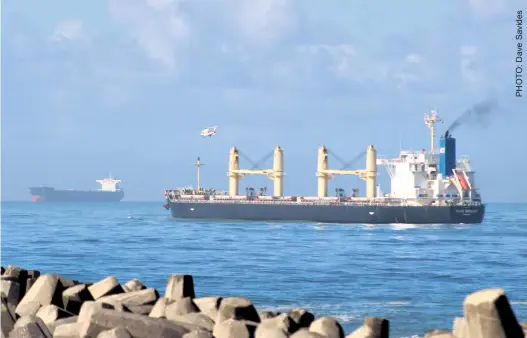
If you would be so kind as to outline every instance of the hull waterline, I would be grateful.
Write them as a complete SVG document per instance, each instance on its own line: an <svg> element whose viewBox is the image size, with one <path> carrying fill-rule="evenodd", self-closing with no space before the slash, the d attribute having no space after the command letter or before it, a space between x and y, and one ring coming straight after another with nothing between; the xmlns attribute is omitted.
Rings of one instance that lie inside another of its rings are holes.
<svg viewBox="0 0 527 338"><path fill-rule="evenodd" d="M474 224L483 222L485 211L485 205L469 206L377 206L323 205L309 205L287 204L281 205L238 203L212 203L184 202L180 201L168 203L173 218L260 221L299 221L329 223L389 224L394 223L421 224Z"/></svg>

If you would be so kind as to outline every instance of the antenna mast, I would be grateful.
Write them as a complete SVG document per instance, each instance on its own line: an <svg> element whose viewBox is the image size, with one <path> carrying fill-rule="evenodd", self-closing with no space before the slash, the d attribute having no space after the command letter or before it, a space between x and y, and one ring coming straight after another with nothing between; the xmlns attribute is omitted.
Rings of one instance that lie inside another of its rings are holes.
<svg viewBox="0 0 527 338"><path fill-rule="evenodd" d="M439 122L443 122L443 120L438 116L436 111L432 110L430 115L425 115L424 121L430 130L431 144L431 154L435 154L434 149L435 129L435 123Z"/></svg>
<svg viewBox="0 0 527 338"><path fill-rule="evenodd" d="M201 190L200 185L200 167L204 165L205 164L200 162L200 157L198 157L196 162L194 164L197 168L197 191L199 192Z"/></svg>

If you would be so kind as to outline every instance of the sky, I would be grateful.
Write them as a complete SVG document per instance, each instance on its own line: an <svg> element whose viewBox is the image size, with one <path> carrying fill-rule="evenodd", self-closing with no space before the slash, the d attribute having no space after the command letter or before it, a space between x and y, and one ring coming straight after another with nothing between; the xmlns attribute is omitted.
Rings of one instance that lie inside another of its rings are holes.
<svg viewBox="0 0 527 338"><path fill-rule="evenodd" d="M401 149L429 149L429 133L422 118L434 108L445 122L437 126L440 134L463 112L484 99L495 98L499 107L482 123L465 123L455 131L458 155L469 155L483 199L490 202L527 202L527 105L525 99L515 97L515 19L522 0L436 0L432 1L296 0L2 0L1 120L2 200L30 200L29 186L50 185L59 188L94 189L100 186L94 181L110 174L122 180L126 201L163 201L163 190L196 184L196 169L192 164L199 155L203 163L201 185L223 189L228 188L227 168L229 147L235 146L256 163L279 144L284 150L285 172L284 190L287 195L315 195L317 149L322 143L346 162L373 144L379 156L395 158ZM365 183L354 177L339 177L332 180L330 189L338 186L350 191L353 186L365 192ZM265 177L249 176L239 186L272 187L272 182ZM200 130L209 126L218 126L218 134L212 138L200 138ZM389 191L388 177L381 167L381 190ZM331 156L329 165L337 169L343 165ZM354 168L361 169L365 164L359 161ZM272 159L261 167L272 167ZM250 167L242 158L241 166Z"/></svg>

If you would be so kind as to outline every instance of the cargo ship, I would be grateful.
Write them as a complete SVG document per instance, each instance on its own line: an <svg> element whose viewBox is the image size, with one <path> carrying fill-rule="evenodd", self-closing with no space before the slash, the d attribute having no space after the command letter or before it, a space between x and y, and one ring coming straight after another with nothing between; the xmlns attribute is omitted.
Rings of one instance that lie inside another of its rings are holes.
<svg viewBox="0 0 527 338"><path fill-rule="evenodd" d="M390 224L396 223L417 224L471 224L480 223L484 220L485 206L475 184L475 174L467 157L456 158L456 140L448 130L441 136L439 154L434 151L435 123L442 121L434 110L429 115L425 115L425 122L430 130L431 138L431 151L401 151L398 158L390 159L378 158L374 145L369 145L366 151L366 169L352 170L343 169L337 170L328 169L328 150L324 145L318 149L317 182L317 196L283 196L284 167L283 162L283 148L275 147L273 168L264 170L240 169L239 164L240 153L236 147L231 147L228 167L229 187L228 191L218 191L214 189L204 189L200 187L200 161L194 164L198 166L198 184L196 189L191 187L165 190L166 207L174 218L259 221L297 221L329 223ZM366 195L361 197L358 189L353 189L351 196L347 196L344 189L337 188L334 196L328 196L328 181L339 175L356 175L366 182ZM239 180L253 174L266 176L273 181L273 196L266 196L266 189L246 188L245 194L239 194ZM383 194L376 180L379 166L384 166L390 177L390 193Z"/></svg>
<svg viewBox="0 0 527 338"><path fill-rule="evenodd" d="M110 176L110 177L95 181L101 184L101 189L95 190L58 189L51 187L44 186L38 187L29 187L33 202L118 202L122 200L124 196L124 192L120 187L121 180L116 179Z"/></svg>

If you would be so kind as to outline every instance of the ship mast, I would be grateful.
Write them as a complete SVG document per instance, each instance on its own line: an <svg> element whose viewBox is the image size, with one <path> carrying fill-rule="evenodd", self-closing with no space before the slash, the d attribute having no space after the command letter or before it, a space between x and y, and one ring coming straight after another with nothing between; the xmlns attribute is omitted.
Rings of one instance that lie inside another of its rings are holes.
<svg viewBox="0 0 527 338"><path fill-rule="evenodd" d="M198 161L193 164L197 167L197 190L199 193L200 189L200 167L204 165L205 164L200 162L200 157L198 157L197 160Z"/></svg>
<svg viewBox="0 0 527 338"><path fill-rule="evenodd" d="M430 115L425 115L424 121L430 130L431 151L431 155L435 153L434 149L435 129L435 123L439 122L443 122L443 120L438 116L436 111L432 110Z"/></svg>

